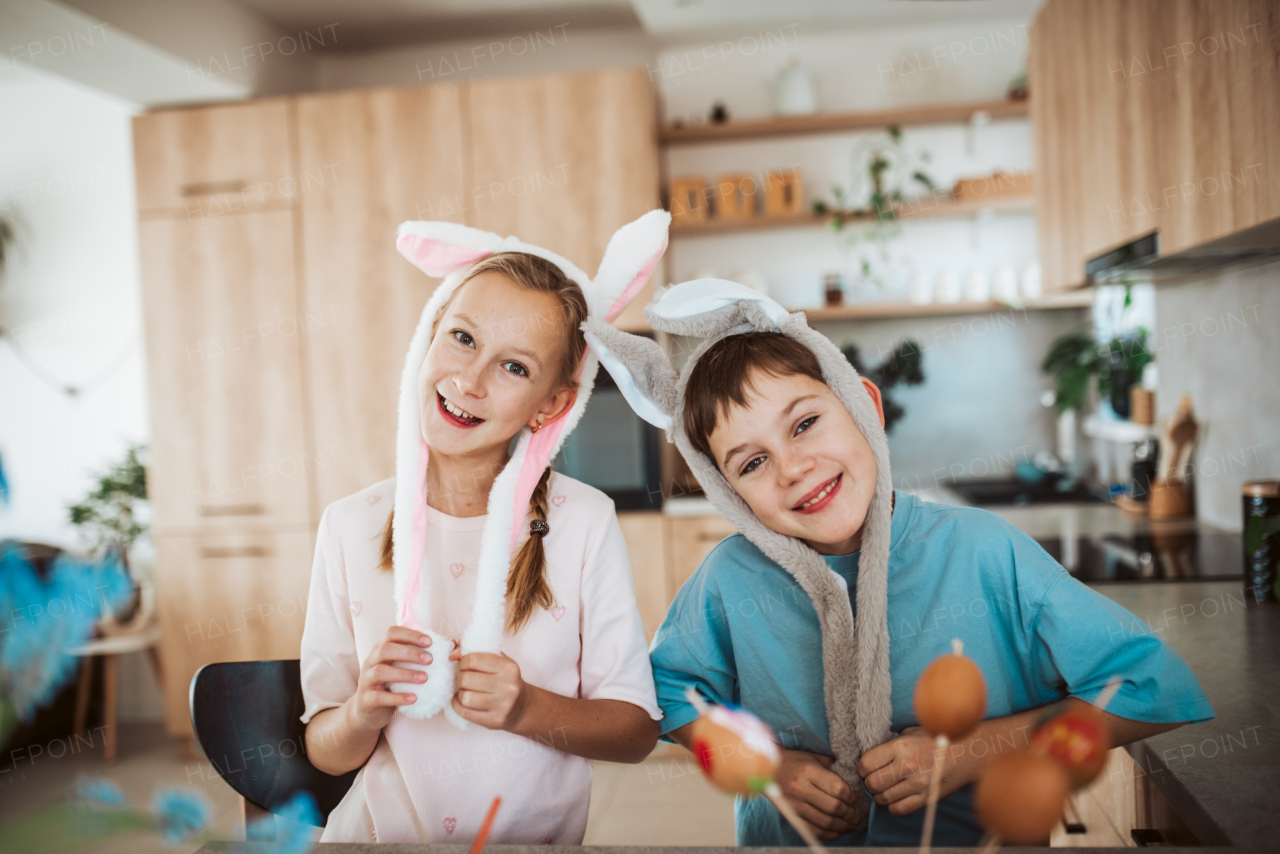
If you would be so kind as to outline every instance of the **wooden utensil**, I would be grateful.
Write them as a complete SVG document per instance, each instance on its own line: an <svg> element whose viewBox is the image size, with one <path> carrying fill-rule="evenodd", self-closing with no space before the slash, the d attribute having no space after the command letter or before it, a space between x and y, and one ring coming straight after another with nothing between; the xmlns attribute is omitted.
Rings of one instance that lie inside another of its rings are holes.
<svg viewBox="0 0 1280 854"><path fill-rule="evenodd" d="M1159 480L1167 480L1175 477L1182 479L1186 463L1189 459L1191 448L1198 431L1198 425L1192 413L1192 405L1189 395L1184 394L1180 400L1178 410L1167 418L1162 428L1161 456L1157 471Z"/></svg>

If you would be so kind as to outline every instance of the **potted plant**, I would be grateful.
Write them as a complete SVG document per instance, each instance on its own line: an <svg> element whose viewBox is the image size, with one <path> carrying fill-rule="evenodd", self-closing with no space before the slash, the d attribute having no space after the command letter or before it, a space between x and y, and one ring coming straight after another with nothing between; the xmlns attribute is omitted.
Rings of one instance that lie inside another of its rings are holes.
<svg viewBox="0 0 1280 854"><path fill-rule="evenodd" d="M80 502L69 507L69 520L90 543L91 552L116 551L128 568L128 552L134 543L147 529L147 516L146 471L142 457L145 453L145 445L134 445L127 450L124 460L112 466L99 477L97 484Z"/></svg>

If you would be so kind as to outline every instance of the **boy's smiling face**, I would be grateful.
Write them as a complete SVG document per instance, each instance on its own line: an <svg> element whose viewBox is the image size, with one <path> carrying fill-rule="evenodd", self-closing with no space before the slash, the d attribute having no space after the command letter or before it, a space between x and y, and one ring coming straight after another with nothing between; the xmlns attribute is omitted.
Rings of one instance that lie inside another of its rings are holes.
<svg viewBox="0 0 1280 854"><path fill-rule="evenodd" d="M822 554L848 554L860 549L862 528L876 486L877 468L871 448L843 404L826 384L804 375L779 376L757 369L750 374L745 407L731 404L720 416L708 440L715 462L731 487L743 498L763 524L774 531L800 539ZM874 384L863 380L884 423L880 395Z"/></svg>

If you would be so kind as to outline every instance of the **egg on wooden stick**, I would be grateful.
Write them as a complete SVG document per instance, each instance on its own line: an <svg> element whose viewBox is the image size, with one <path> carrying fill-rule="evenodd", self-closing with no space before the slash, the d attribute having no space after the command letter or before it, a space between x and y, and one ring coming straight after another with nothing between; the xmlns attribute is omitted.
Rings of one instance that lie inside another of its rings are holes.
<svg viewBox="0 0 1280 854"><path fill-rule="evenodd" d="M713 785L726 793L745 796L765 795L789 822L813 852L823 852L823 847L787 801L774 779L780 766L781 752L772 732L760 719L743 709L708 705L691 685L685 689L686 697L699 713L690 730L691 747L704 774Z"/></svg>
<svg viewBox="0 0 1280 854"><path fill-rule="evenodd" d="M913 697L913 705L917 721L935 740L934 760L927 801L920 848L921 854L927 854L931 849L940 785L947 748L950 742L966 735L982 720L986 712L987 698L985 679L975 662L963 654L963 642L953 638L952 652L938 657L926 668L917 681Z"/></svg>
<svg viewBox="0 0 1280 854"><path fill-rule="evenodd" d="M1030 748L1055 760L1066 772L1069 784L1073 790L1082 788L1095 780L1105 766L1112 744L1109 722L1103 712L1118 690L1122 680L1113 677L1092 703L1058 704L1049 708L1033 732Z"/></svg>
<svg viewBox="0 0 1280 854"><path fill-rule="evenodd" d="M991 761L975 788L973 801L975 812L988 833L1001 841L1021 845L1031 845L1043 842L1062 815L1068 793L1067 775L1056 761L1048 756L1024 749L1002 753Z"/></svg>

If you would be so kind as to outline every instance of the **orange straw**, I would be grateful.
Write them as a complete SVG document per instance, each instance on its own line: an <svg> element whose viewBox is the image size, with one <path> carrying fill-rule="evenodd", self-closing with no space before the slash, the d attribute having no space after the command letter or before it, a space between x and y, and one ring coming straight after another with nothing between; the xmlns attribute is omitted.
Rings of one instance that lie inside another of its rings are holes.
<svg viewBox="0 0 1280 854"><path fill-rule="evenodd" d="M470 850L469 854L481 854L485 846L501 802L501 797L496 795L480 828L473 844Z"/></svg>

